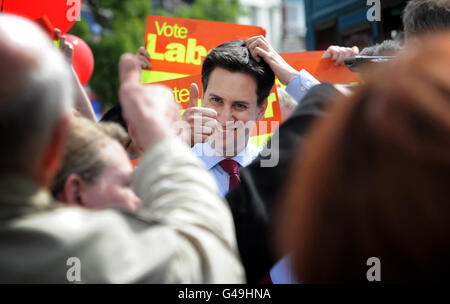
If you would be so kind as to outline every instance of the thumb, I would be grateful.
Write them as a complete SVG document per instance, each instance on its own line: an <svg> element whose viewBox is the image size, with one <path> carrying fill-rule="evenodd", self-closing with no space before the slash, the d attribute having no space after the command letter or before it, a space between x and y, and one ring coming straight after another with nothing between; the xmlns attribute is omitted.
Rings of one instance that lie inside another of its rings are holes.
<svg viewBox="0 0 450 304"><path fill-rule="evenodd" d="M193 107L197 107L198 106L199 90L198 85L195 83L191 83L190 88L190 95L189 104L189 108Z"/></svg>

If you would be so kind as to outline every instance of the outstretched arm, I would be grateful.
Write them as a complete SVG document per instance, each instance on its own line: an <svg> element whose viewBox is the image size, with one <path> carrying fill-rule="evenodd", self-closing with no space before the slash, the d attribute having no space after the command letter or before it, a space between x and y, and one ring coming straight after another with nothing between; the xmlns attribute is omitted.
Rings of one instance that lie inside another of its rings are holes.
<svg viewBox="0 0 450 304"><path fill-rule="evenodd" d="M281 82L287 86L286 90L297 103L301 101L311 87L320 83L319 81L305 70L297 71L291 66L274 50L264 36L255 36L247 40L247 45L254 59L259 62L262 59L268 64Z"/></svg>
<svg viewBox="0 0 450 304"><path fill-rule="evenodd" d="M124 117L135 134L136 142L145 152L133 179L133 185L144 206L137 216L145 220L153 219L159 223L156 229L141 232L142 237L153 238L160 244L157 250L153 247L152 257L159 257L162 263L154 265L167 265L161 273L165 277L159 282L220 283L240 283L244 281L244 272L238 256L233 221L229 208L217 194L217 187L212 176L205 170L201 162L173 132L174 125L179 117L179 106L174 102L172 91L163 86L153 85L143 86L140 81L140 68L138 62L132 55L122 57L120 68L121 81L120 96ZM139 246L144 242L135 242ZM161 255L153 254L158 251Z"/></svg>
<svg viewBox="0 0 450 304"><path fill-rule="evenodd" d="M90 100L85 91L72 65L73 57L73 45L65 40L65 36L61 36L60 49L67 61L70 65L72 69L72 74L75 87L75 102L74 107L77 112L83 117L93 121L96 121L95 113L91 104ZM58 29L56 34L59 39L60 33Z"/></svg>

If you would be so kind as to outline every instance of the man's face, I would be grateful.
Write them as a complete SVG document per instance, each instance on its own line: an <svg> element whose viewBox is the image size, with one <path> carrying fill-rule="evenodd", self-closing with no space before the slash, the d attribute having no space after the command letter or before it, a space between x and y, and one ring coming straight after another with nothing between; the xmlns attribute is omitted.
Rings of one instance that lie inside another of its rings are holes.
<svg viewBox="0 0 450 304"><path fill-rule="evenodd" d="M134 192L131 188L131 182L133 170L128 157L124 149L116 141L111 141L101 151L108 160L109 165L103 170L94 182L87 185L83 192L83 205L88 208L99 209L111 208L111 207L134 211L140 206L141 202Z"/></svg>
<svg viewBox="0 0 450 304"><path fill-rule="evenodd" d="M262 119L264 115L266 106L257 106L257 84L254 78L250 75L238 72L231 72L217 66L211 73L209 79L207 88L203 95L202 106L214 109L217 113L218 126L213 135L211 135L209 141L212 147L219 153L227 157L232 157L240 153L247 145L249 136L251 131L248 127L251 123ZM248 123L247 128L243 126Z"/></svg>

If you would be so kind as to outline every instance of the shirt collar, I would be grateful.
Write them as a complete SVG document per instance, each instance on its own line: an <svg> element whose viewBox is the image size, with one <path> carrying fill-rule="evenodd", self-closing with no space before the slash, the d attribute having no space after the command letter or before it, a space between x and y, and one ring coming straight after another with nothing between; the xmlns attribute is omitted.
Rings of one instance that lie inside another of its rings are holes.
<svg viewBox="0 0 450 304"><path fill-rule="evenodd" d="M207 143L197 143L192 149L195 155L201 159L204 163L207 169L209 170L215 166L221 161L226 158L219 154ZM251 163L259 154L261 152L261 148L249 143L244 150L234 157L232 159L236 161L241 167L245 167Z"/></svg>

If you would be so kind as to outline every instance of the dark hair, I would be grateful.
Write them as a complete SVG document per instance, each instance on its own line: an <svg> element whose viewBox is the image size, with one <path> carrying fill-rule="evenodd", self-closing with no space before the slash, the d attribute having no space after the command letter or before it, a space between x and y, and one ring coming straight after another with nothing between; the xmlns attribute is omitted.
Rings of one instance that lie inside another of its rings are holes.
<svg viewBox="0 0 450 304"><path fill-rule="evenodd" d="M250 75L255 79L257 86L257 102L258 106L262 106L264 104L264 100L268 97L274 84L275 78L274 72L270 68L263 60L259 63L252 58L251 54L246 45L245 41L239 40L224 43L211 50L211 51L204 61L202 69L202 80L203 90L206 91L210 75L217 66L232 72L238 72Z"/></svg>
<svg viewBox="0 0 450 304"><path fill-rule="evenodd" d="M292 263L299 280L304 283L367 282L366 272L371 268L366 264L369 258L376 257L381 261L381 282L416 282L449 280L450 262L450 223L448 216L450 209L450 101L450 35L439 35L432 40L425 39L419 48L407 50L404 55L392 61L392 65L380 67L354 95L347 99L335 102L328 116L322 118L312 130L307 139L307 144L292 169L292 175L288 183L285 205L279 223L281 228L277 240L283 240L283 251L293 251Z"/></svg>
<svg viewBox="0 0 450 304"><path fill-rule="evenodd" d="M446 0L411 0L406 7L403 16L404 31L407 39L408 39L412 36L430 33L432 32L445 31L450 29L450 1Z"/></svg>
<svg viewBox="0 0 450 304"><path fill-rule="evenodd" d="M121 104L117 104L114 106L104 114L100 120L100 121L105 122L113 122L117 123L122 126L124 130L127 130L128 128L127 124L124 119L122 115Z"/></svg>
<svg viewBox="0 0 450 304"><path fill-rule="evenodd" d="M119 124L127 133L128 131L128 127L126 122L122 115L122 111L121 106L120 104L117 104L107 111L100 120L100 122L111 122ZM123 144L122 141L119 140L126 150L131 143L131 137L128 136L128 138L127 143Z"/></svg>
<svg viewBox="0 0 450 304"><path fill-rule="evenodd" d="M386 40L381 43L373 46L367 47L362 50L360 54L362 56L395 56L398 51L402 50L402 46L401 46L400 42L393 40Z"/></svg>

